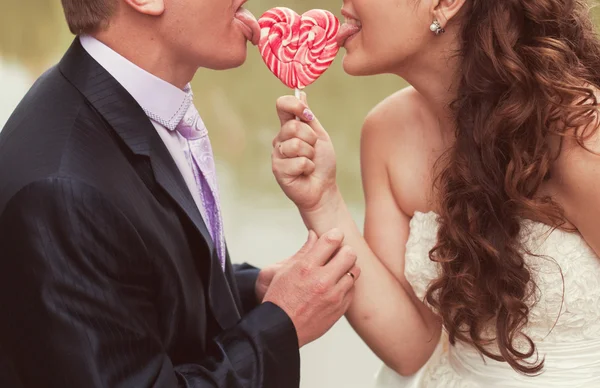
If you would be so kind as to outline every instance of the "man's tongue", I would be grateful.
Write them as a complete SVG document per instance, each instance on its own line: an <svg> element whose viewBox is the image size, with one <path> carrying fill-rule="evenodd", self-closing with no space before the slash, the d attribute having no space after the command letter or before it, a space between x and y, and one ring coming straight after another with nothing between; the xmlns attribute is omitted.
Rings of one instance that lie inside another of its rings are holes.
<svg viewBox="0 0 600 388"><path fill-rule="evenodd" d="M255 45L257 45L259 41L260 37L260 28L258 23L255 17L251 12L244 8L239 8L235 14L235 18L242 22L247 28L245 34L246 32L246 38L250 41Z"/></svg>

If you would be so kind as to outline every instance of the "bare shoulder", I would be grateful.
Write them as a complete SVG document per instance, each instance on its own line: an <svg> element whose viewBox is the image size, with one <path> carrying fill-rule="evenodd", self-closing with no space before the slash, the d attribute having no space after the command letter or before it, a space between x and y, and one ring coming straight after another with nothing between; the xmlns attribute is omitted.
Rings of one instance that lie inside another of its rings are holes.
<svg viewBox="0 0 600 388"><path fill-rule="evenodd" d="M424 191L429 189L432 164L432 149L436 148L435 144L439 141L436 131L438 127L437 121L423 97L412 87L408 87L389 96L372 109L365 120L362 130L361 147L363 174L369 174L372 170L383 166L386 170L394 196L398 204L406 214L413 214L415 210L426 211Z"/></svg>
<svg viewBox="0 0 600 388"><path fill-rule="evenodd" d="M564 138L560 155L553 165L550 193L563 209L568 222L575 226L589 246L600 256L600 229L597 222L600 218L600 131L597 121L592 127L586 128L589 132L581 145L574 138Z"/></svg>
<svg viewBox="0 0 600 388"><path fill-rule="evenodd" d="M600 231L597 227L597 221L600 217L600 114L597 107L593 111L590 122L585 126L575 129L570 129L560 138L556 136L549 138L550 147L559 151L558 157L551 166L551 177L545 186L548 190L541 190L551 196L562 208L569 226L575 226L583 235L585 230L589 238L589 229ZM596 88L589 85L584 85L593 89L597 100L600 101L600 91ZM595 242L595 245L600 245L600 240Z"/></svg>
<svg viewBox="0 0 600 388"><path fill-rule="evenodd" d="M412 87L407 87L387 97L373 108L366 117L363 127L363 136L365 136L381 138L386 132L388 136L397 136L399 132L406 132L412 127L420 122L426 109L426 104L422 96Z"/></svg>
<svg viewBox="0 0 600 388"><path fill-rule="evenodd" d="M414 147L420 148L426 143L434 124L432 114L422 96L413 87L408 87L389 96L373 108L366 117L362 130L362 137L363 151L375 154L379 157L387 159L396 156L411 156L419 150ZM406 151L410 151L407 155Z"/></svg>
<svg viewBox="0 0 600 388"><path fill-rule="evenodd" d="M572 222L576 224L583 214L589 213L591 207L600 209L600 129L596 123L593 128L586 129L587 133L582 144L570 137L566 137L563 142L560 154L553 167L553 189L559 202L566 212L567 218ZM596 203L589 203L592 199Z"/></svg>

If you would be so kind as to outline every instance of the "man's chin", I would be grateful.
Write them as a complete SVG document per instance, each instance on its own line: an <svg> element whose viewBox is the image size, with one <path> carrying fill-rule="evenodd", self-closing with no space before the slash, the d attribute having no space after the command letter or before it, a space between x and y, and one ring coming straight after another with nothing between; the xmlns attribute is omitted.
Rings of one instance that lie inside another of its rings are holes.
<svg viewBox="0 0 600 388"><path fill-rule="evenodd" d="M224 70L231 69L239 67L245 63L247 56L247 50L245 46L242 51L241 49L234 51L229 52L221 58L211 58L210 63L201 67L209 68L213 70Z"/></svg>

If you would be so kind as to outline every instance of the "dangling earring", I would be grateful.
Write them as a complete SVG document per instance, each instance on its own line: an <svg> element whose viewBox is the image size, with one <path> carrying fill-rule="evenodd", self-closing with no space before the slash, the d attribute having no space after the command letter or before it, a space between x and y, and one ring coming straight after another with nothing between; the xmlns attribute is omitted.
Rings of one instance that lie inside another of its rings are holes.
<svg viewBox="0 0 600 388"><path fill-rule="evenodd" d="M444 28L442 28L439 22L438 22L435 18L430 26L430 29L436 36L441 34L445 32Z"/></svg>

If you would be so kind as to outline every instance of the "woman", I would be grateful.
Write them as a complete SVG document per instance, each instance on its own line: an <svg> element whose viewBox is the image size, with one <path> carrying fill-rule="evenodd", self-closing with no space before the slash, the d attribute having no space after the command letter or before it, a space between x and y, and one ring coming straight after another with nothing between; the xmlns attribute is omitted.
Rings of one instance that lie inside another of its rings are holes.
<svg viewBox="0 0 600 388"><path fill-rule="evenodd" d="M348 212L335 183L335 158L331 141L304 101L284 96L277 101L282 127L274 141L273 170L285 194L296 203L308 228L320 234L334 226L343 229L346 243L355 249L362 272L347 317L360 336L386 364L378 378L379 387L503 387L600 387L600 155L596 94L600 85L600 43L593 33L587 7L581 0L377 0L346 0L342 12L347 19L338 36L347 51L342 65L350 75L395 73L413 85L387 98L370 113L363 126L361 156L366 205L364 240Z"/></svg>

